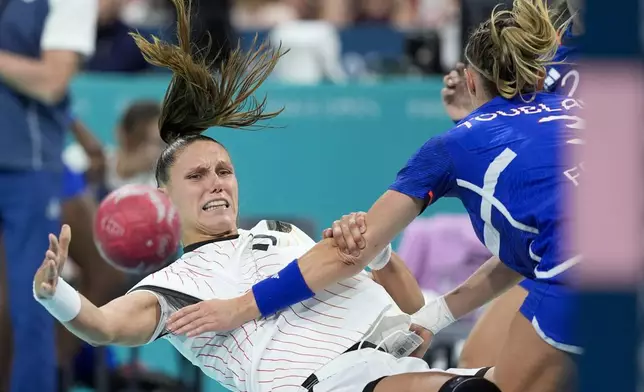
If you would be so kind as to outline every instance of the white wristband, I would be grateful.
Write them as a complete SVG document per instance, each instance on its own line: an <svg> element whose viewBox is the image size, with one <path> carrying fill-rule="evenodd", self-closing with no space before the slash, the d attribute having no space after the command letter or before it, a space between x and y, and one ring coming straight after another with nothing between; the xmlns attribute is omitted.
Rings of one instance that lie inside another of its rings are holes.
<svg viewBox="0 0 644 392"><path fill-rule="evenodd" d="M392 248L390 243L386 248L377 255L368 265L370 269L376 271L381 269L385 267L389 262L391 258L392 252Z"/></svg>
<svg viewBox="0 0 644 392"><path fill-rule="evenodd" d="M57 283L54 295L50 298L38 298L35 291L35 281L33 290L34 297L50 314L63 323L68 322L77 317L81 309L81 298L78 292L70 285L66 281L59 277Z"/></svg>
<svg viewBox="0 0 644 392"><path fill-rule="evenodd" d="M412 316L412 323L419 325L435 334L456 321L446 304L444 297L441 296L428 303Z"/></svg>

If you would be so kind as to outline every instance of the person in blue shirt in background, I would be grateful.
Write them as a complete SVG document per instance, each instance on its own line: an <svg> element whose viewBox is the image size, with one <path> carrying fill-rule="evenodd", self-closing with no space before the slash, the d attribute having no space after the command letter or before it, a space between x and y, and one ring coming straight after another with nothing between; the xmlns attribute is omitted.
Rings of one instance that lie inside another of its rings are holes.
<svg viewBox="0 0 644 392"><path fill-rule="evenodd" d="M30 286L33 274L41 262L43 253L47 248L46 233L58 230L59 224L63 177L62 151L66 128L67 96L69 82L80 67L83 58L93 55L98 7L97 0L2 0L0 4L0 130L3 142L0 146L0 222L6 256L6 276L1 284L6 285L13 336L13 360L9 390L17 392L33 391L46 392L56 390L56 356L53 320L33 299Z"/></svg>
<svg viewBox="0 0 644 392"><path fill-rule="evenodd" d="M256 283L249 292L229 300L208 300L181 309L168 319L167 328L178 335L228 330L308 298L333 283L357 274L429 205L442 197L457 197L469 215L477 235L494 256L467 280L450 292L428 303L412 317L412 322L425 329L425 348L434 335L457 319L489 302L524 279L531 279L533 286L518 312L514 315L496 364L482 376L492 381L504 392L558 392L571 390L575 372L575 355L582 353L579 340L571 331L575 294L566 285L568 273L581 259L563 238L569 218L563 205L566 193L574 191L577 181L564 157L567 148L577 148L582 119L576 115L583 105L575 99L541 91L546 70L557 50L560 32L552 24L547 6L543 0L515 0L512 11L497 11L470 36L465 52L467 63L465 79L474 110L451 130L426 142L399 172L395 182L368 211L360 228L355 215L348 215L336 222L324 236L333 240L324 240L272 277ZM455 379L437 387L435 374L396 374L375 381L374 392L415 390L434 391L455 391L467 380Z"/></svg>
<svg viewBox="0 0 644 392"><path fill-rule="evenodd" d="M459 361L459 368L476 368L494 365L508 333L512 319L528 294L531 286L531 280L525 280L490 304L474 326L465 343ZM579 52L578 41L583 29L580 4L579 0L568 0L559 2L554 12L553 19L556 24L562 24L572 20L560 39L561 43L553 60L554 64L548 66L544 80L543 90L570 97L577 97L579 82L579 72L575 63ZM454 121L458 122L470 112L469 99L463 76L463 66L462 64L444 78L445 86L442 91L442 96L447 112Z"/></svg>

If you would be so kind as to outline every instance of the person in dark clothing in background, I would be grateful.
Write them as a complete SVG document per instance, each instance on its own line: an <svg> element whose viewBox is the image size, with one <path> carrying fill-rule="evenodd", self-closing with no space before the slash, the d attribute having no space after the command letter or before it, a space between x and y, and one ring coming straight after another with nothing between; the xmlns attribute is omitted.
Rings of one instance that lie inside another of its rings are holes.
<svg viewBox="0 0 644 392"><path fill-rule="evenodd" d="M31 297L31 278L48 246L47 234L59 231L64 168L62 160L62 152L68 126L66 116L69 111L68 87L86 57L91 56L94 50L98 5L96 0L59 0L37 1L0 0L0 134L3 142L0 146L0 233L3 241L5 274L0 275L0 284L6 289L12 336L12 360L10 376L0 376L0 389L8 387L11 392L54 392L57 383L54 321ZM2 347L0 356L7 357L10 349Z"/></svg>
<svg viewBox="0 0 644 392"><path fill-rule="evenodd" d="M218 67L222 61L225 61L232 49L237 46L238 39L232 26L231 19L232 0L192 0L192 20L193 28L192 39L196 46L201 51L205 51L211 41L211 48L208 54L207 60L214 61L214 66Z"/></svg>
<svg viewBox="0 0 644 392"><path fill-rule="evenodd" d="M98 30L95 55L86 63L86 70L93 72L124 72L135 73L156 70L146 62L129 33L134 30L119 18L124 5L124 0L99 0L100 9ZM211 61L216 59L215 66L225 59L237 41L235 37L230 18L231 8L231 0L192 0L193 26L193 39L197 48L205 51L212 39L211 49L207 60ZM162 38L174 35L172 30L175 26L159 26L158 31L153 32ZM175 8L168 6L169 10Z"/></svg>
<svg viewBox="0 0 644 392"><path fill-rule="evenodd" d="M124 4L124 0L99 0L99 13L97 37L95 55L88 60L85 66L86 70L94 72L137 72L146 71L152 69L144 59L129 33L132 29L120 20L120 12Z"/></svg>
<svg viewBox="0 0 644 392"><path fill-rule="evenodd" d="M511 9L513 1L511 0L461 0L461 32L462 47L465 48L468 39L472 30L488 19L494 8L498 5L506 9Z"/></svg>

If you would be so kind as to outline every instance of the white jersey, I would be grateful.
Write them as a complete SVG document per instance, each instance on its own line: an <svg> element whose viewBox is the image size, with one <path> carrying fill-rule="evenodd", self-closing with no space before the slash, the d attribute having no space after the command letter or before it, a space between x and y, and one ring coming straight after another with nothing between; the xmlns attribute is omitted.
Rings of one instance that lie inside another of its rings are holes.
<svg viewBox="0 0 644 392"><path fill-rule="evenodd" d="M275 221L263 221L249 231L240 230L237 237L202 244L195 249L190 247L178 261L140 281L132 290L149 290L157 295L164 311L152 340L161 336L171 342L182 354L207 375L233 391L296 391L305 379L371 333L371 329L392 304L391 298L381 286L372 281L366 272L332 286L310 299L294 305L267 318L249 322L229 333L207 333L191 338L166 334L165 321L170 312L201 300L234 298L246 293L256 283L275 274L292 261L303 254L316 243L297 228L289 224Z"/></svg>

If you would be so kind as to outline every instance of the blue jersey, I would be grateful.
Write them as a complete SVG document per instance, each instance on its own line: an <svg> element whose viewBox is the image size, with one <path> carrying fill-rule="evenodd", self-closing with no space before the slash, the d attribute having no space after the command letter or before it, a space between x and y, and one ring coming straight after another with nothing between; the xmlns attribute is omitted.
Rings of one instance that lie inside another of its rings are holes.
<svg viewBox="0 0 644 392"><path fill-rule="evenodd" d="M559 281L560 273L578 261L568 249L564 248L561 240L565 216L561 210L562 194L566 188L573 189L579 178L579 169L565 162L561 155L565 147L581 143L578 133L582 121L575 113L582 105L574 99L548 93L538 93L533 102L527 103L518 98L511 100L497 97L474 111L451 130L426 142L400 171L391 189L430 203L444 196L459 198L468 212L477 236L493 254L498 256L507 265L527 278Z"/></svg>
<svg viewBox="0 0 644 392"><path fill-rule="evenodd" d="M577 96L580 79L580 75L576 64L579 54L578 44L577 43L578 37L573 36L569 28L563 36L561 43L553 59L554 64L547 68L547 75L544 82L544 90L571 97Z"/></svg>

